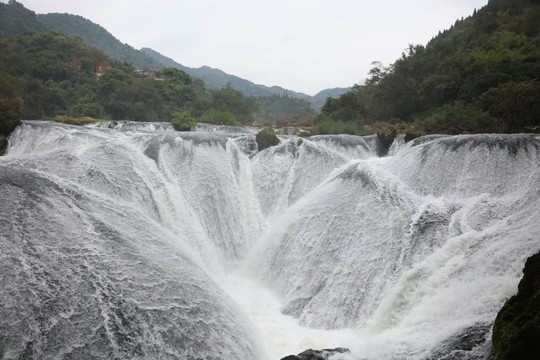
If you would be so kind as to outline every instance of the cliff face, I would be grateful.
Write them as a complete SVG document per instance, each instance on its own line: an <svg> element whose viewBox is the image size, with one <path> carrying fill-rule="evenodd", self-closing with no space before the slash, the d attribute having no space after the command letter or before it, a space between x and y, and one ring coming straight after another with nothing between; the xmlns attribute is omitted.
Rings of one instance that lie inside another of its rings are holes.
<svg viewBox="0 0 540 360"><path fill-rule="evenodd" d="M516 359L527 360L540 359L540 252L528 258L523 271L524 275L518 286L518 293L507 301L499 313L494 323L493 336L493 354L496 360L507 360Z"/></svg>

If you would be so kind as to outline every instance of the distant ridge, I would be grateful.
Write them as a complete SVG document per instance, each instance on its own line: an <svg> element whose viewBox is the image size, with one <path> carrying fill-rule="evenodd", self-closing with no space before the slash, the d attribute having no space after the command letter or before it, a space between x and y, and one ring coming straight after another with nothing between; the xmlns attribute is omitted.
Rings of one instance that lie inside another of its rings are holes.
<svg viewBox="0 0 540 360"><path fill-rule="evenodd" d="M224 87L229 83L234 88L249 96L260 96L283 95L304 99L311 103L315 101L309 95L282 88L278 86L269 87L262 85L257 85L252 82L233 75L228 74L219 69L203 66L199 68L193 68L187 67L149 48L135 49L127 44L123 44L104 28L81 16L64 13L37 14L37 20L47 29L58 31L72 37L79 37L87 44L100 50L115 60L132 62L137 68L142 69L146 68L154 70L158 70L163 67L172 67L180 69L192 76L199 78L204 81L208 89L219 89Z"/></svg>
<svg viewBox="0 0 540 360"><path fill-rule="evenodd" d="M228 74L221 70L207 66L203 66L199 68L192 68L185 66L166 56L148 47L138 50L127 44L121 42L103 27L81 16L63 13L36 14L32 11L25 8L22 4L16 2L10 6L6 5L2 6L2 10L10 13L3 14L9 24L0 24L0 38L8 36L19 31L42 32L52 30L60 32L68 36L80 38L84 43L101 51L114 60L132 62L136 68L158 70L164 67L173 67L184 71L190 75L204 81L206 86L210 91L225 87L229 82L233 88L249 96L270 96L275 95L292 97L308 101L315 110L319 112L327 97L338 97L351 89L345 88L326 89L313 96L276 86L268 86L260 85L234 75ZM19 26L10 23L15 21Z"/></svg>
<svg viewBox="0 0 540 360"><path fill-rule="evenodd" d="M343 94L348 92L353 89L350 87L345 88L337 87L338 88L326 89L321 91L313 96L314 101L311 101L313 108L319 111L325 103L327 98L330 97L335 98L339 98Z"/></svg>
<svg viewBox="0 0 540 360"><path fill-rule="evenodd" d="M199 78L203 80L209 89L220 89L230 83L232 87L243 92L244 94L252 96L259 96L286 95L297 98L307 100L317 112L319 111L326 101L328 97L337 97L351 90L351 87L327 89L321 91L314 96L310 96L306 94L290 90L277 86L268 87L263 85L257 85L250 81L226 73L219 69L212 68L208 66L203 66L199 68L192 68L184 66L152 49L144 47L140 50L158 62L166 66L176 68L184 71L190 75Z"/></svg>
<svg viewBox="0 0 540 360"><path fill-rule="evenodd" d="M252 82L233 75L228 74L219 69L212 68L208 66L203 66L199 68L190 68L178 63L172 59L165 56L149 48L142 48L141 51L164 65L177 68L182 70L193 76L197 77L203 80L209 89L218 89L223 87L230 83L232 87L248 95L257 96L261 96L282 95L286 94L289 96L308 100L313 97L306 94L290 90L277 86L268 87L263 85L257 85Z"/></svg>

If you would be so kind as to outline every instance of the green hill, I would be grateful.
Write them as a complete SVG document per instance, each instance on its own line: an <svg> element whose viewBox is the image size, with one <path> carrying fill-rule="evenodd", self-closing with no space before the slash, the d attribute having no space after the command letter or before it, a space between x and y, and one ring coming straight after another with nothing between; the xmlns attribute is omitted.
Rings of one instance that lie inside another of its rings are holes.
<svg viewBox="0 0 540 360"><path fill-rule="evenodd" d="M202 79L209 89L220 89L230 83L232 87L240 91L249 96L262 96L285 95L296 98L308 100L310 103L314 103L314 98L308 95L290 90L277 86L268 87L263 85L257 85L252 82L233 75L228 74L219 69L212 68L208 66L203 66L199 68L192 68L184 66L169 58L149 48L142 48L141 51L164 65L180 69L195 77Z"/></svg>
<svg viewBox="0 0 540 360"><path fill-rule="evenodd" d="M488 4L467 18L458 20L451 28L440 33L426 45L413 45L396 61L386 68L380 64L371 70L370 77L363 85L356 85L353 90L335 99L329 99L323 107L318 122L322 124L330 122L346 123L355 127L357 131L378 121L409 124L420 131L445 133L527 131L540 126L540 86L538 81L540 73L540 27L537 22L540 17L540 6L537 1L519 0L490 0Z"/></svg>
<svg viewBox="0 0 540 360"><path fill-rule="evenodd" d="M72 37L78 37L85 43L100 50L114 60L125 61L132 63L139 69L146 69L159 70L165 65L148 56L143 52L139 51L128 45L122 43L106 30L102 27L80 16L68 14L51 13L49 14L41 14L37 15L37 20L48 30L54 30Z"/></svg>
<svg viewBox="0 0 540 360"><path fill-rule="evenodd" d="M70 37L77 37L89 46L97 48L113 60L131 62L137 69L145 69L158 70L164 67L174 67L204 81L207 88L211 90L221 89L228 84L248 96L262 96L285 95L309 101L315 108L320 109L321 101L308 95L290 90L277 86L268 87L263 85L257 85L252 82L233 75L228 74L219 69L203 66L199 68L193 68L187 67L149 48L135 49L129 45L123 43L102 27L81 16L64 13L36 14L16 1L12 0L7 4L0 4L0 39L21 32L44 32L52 30L62 33Z"/></svg>
<svg viewBox="0 0 540 360"><path fill-rule="evenodd" d="M37 19L35 12L27 9L21 4L15 1L11 0L6 4L0 2L0 39L23 32L43 32L47 30Z"/></svg>

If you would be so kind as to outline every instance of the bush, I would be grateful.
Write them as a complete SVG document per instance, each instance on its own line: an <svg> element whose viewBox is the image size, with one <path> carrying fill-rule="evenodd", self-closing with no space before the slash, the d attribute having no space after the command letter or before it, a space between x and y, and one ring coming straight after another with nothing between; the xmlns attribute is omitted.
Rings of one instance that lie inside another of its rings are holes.
<svg viewBox="0 0 540 360"><path fill-rule="evenodd" d="M354 135L359 133L358 125L353 122L345 122L333 120L323 116L320 116L317 120L317 126L319 134L347 134Z"/></svg>
<svg viewBox="0 0 540 360"><path fill-rule="evenodd" d="M186 111L181 113L179 112L173 112L172 114L173 118L172 118L171 122L175 130L180 131L190 131L193 126L194 128L197 124L196 120L191 116L189 112Z"/></svg>
<svg viewBox="0 0 540 360"><path fill-rule="evenodd" d="M9 135L16 127L16 126L20 124L20 119L18 115L14 112L10 111L0 111L0 134Z"/></svg>
<svg viewBox="0 0 540 360"><path fill-rule="evenodd" d="M206 113L201 117L200 121L206 123L214 124L219 125L239 125L239 123L236 119L234 115L226 110L213 110Z"/></svg>

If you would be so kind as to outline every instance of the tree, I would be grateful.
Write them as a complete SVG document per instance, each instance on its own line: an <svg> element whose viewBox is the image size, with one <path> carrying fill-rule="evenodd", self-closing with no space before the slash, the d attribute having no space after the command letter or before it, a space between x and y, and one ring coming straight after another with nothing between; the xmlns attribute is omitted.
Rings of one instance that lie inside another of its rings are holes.
<svg viewBox="0 0 540 360"><path fill-rule="evenodd" d="M253 113L258 110L258 107L255 98L251 97L244 97L243 93L232 88L229 82L224 88L217 90L212 93L211 107L215 109L224 110L233 114L237 120L244 124L251 124L253 121Z"/></svg>
<svg viewBox="0 0 540 360"><path fill-rule="evenodd" d="M186 111L186 112L179 113L181 112L173 112L172 117L173 115L171 122L174 128L178 131L190 131L192 127L193 129L197 124L196 120L191 116L189 112Z"/></svg>
<svg viewBox="0 0 540 360"><path fill-rule="evenodd" d="M540 86L538 82L534 81L523 82L517 83L510 81L495 88L491 88L480 97L480 104L493 116L502 119L509 129L514 130L521 130L526 126L540 126Z"/></svg>

